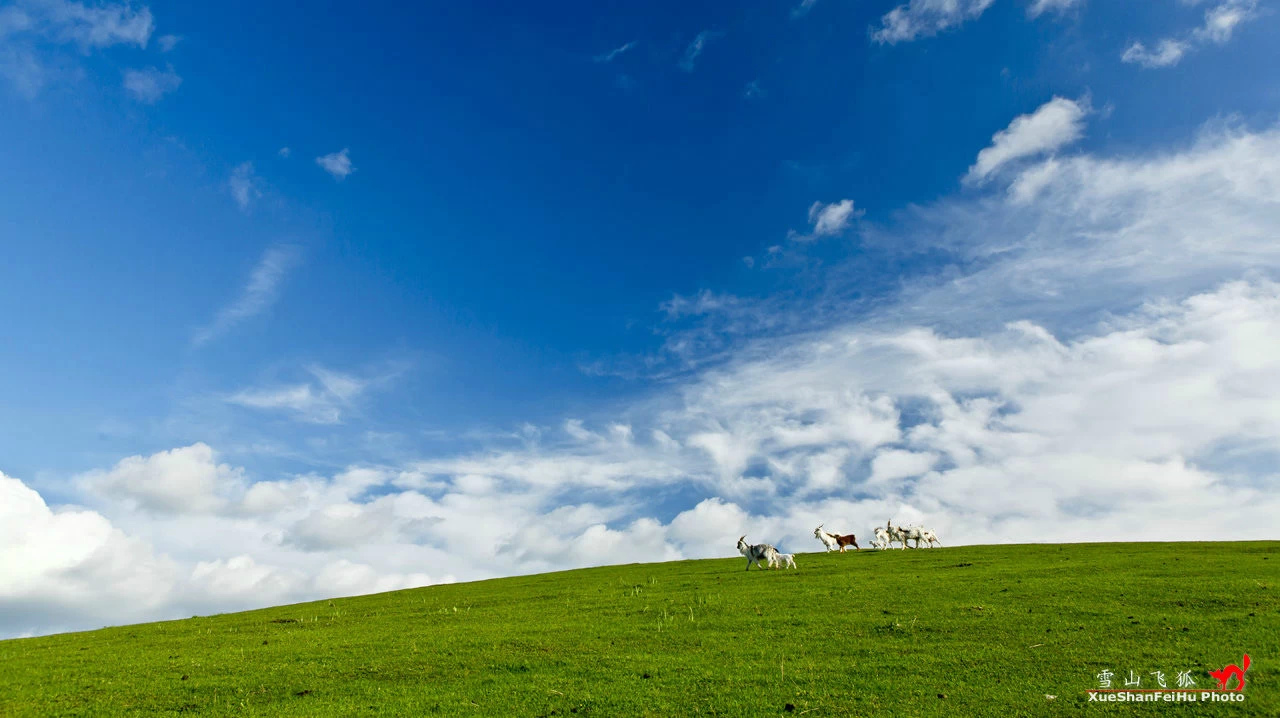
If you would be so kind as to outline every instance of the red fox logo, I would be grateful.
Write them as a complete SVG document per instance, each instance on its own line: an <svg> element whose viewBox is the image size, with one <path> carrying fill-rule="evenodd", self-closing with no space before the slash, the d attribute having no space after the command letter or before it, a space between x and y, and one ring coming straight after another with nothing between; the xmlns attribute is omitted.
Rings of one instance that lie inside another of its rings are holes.
<svg viewBox="0 0 1280 718"><path fill-rule="evenodd" d="M1210 675L1219 681L1219 691L1228 691L1227 685L1233 676L1239 681L1237 686L1234 690L1238 692L1243 691L1245 684L1245 679L1244 675L1250 665L1250 658L1247 653L1243 655L1241 665L1230 664L1218 671L1209 671Z"/></svg>

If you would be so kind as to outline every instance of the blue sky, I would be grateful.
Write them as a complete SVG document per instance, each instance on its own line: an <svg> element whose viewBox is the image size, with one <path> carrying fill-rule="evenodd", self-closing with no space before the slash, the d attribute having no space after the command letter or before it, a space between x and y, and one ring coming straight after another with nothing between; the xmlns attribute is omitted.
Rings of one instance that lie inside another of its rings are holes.
<svg viewBox="0 0 1280 718"><path fill-rule="evenodd" d="M19 0L0 5L0 314L0 469L24 505L22 541L77 550L82 572L116 549L153 568L159 598L141 607L123 587L120 602L89 612L65 567L21 564L31 581L0 600L62 608L22 613L0 632L38 632L382 588L624 560L637 542L661 557L712 555L740 529L798 543L818 520L866 533L891 514L931 524L954 543L1024 539L1040 524L1054 540L1096 540L1107 515L1079 491L1079 472L1107 474L1152 512L1140 535L1168 538L1176 510L1148 502L1164 483L1187 496L1273 488L1275 414L1266 410L1276 253L1277 13L1267 0L969 0L665 3L623 9L590 3L402 7L398 4L140 3ZM497 514L528 519L488 546L458 547ZM1179 416L1092 402L1121 386ZM231 531L254 536L213 551L202 538ZM1020 498L1006 507L967 497L995 491ZM1135 439L1117 446L1098 427Z"/></svg>

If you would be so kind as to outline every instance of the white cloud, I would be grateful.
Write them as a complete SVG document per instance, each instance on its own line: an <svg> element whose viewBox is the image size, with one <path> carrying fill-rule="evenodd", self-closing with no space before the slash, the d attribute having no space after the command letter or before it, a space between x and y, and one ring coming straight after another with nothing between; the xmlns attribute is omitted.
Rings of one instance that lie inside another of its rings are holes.
<svg viewBox="0 0 1280 718"><path fill-rule="evenodd" d="M162 70L152 67L141 69L134 69L126 70L123 75L123 85L126 91L136 100L145 104L153 104L160 100L163 96L177 90L182 82L182 78L175 73L172 67Z"/></svg>
<svg viewBox="0 0 1280 718"><path fill-rule="evenodd" d="M981 182L1010 162L1054 151L1079 139L1083 135L1084 119L1090 110L1088 100L1072 100L1060 97L1055 97L1032 113L1016 117L1007 128L992 135L992 145L980 151L975 162L966 175L966 182Z"/></svg>
<svg viewBox="0 0 1280 718"><path fill-rule="evenodd" d="M316 163L337 180L341 181L351 174L356 171L351 162L348 148L345 148L340 151L315 158Z"/></svg>
<svg viewBox="0 0 1280 718"><path fill-rule="evenodd" d="M172 51L181 41L183 38L180 36L171 34L167 34L158 38L158 44L161 52L167 53Z"/></svg>
<svg viewBox="0 0 1280 718"><path fill-rule="evenodd" d="M624 44L605 53L596 56L592 59L598 63L610 63L620 55L634 48L636 44L635 40Z"/></svg>
<svg viewBox="0 0 1280 718"><path fill-rule="evenodd" d="M1257 0L1227 0L1206 11L1204 24L1194 32L1194 36L1197 40L1211 42L1221 45L1229 41L1237 27L1243 23L1256 17Z"/></svg>
<svg viewBox="0 0 1280 718"><path fill-rule="evenodd" d="M673 374L644 398L463 450L385 466L356 466L333 475L251 477L196 446L127 461L89 476L111 476L97 510L52 510L23 486L0 502L0 553L25 580L0 600L0 631L51 630L103 592L126 591L135 572L150 566L139 591L159 602L145 610L124 599L103 601L90 621L188 615L192 605L223 610L382 587L425 582L436 576L470 579L596 564L683 557L733 556L736 536L775 543L787 550L815 550L814 525L863 535L886 520L927 523L950 545L983 542L1274 538L1274 517L1280 510L1280 283L1280 131L1218 126L1182 148L1143 155L1050 157L993 177L1001 183L905 211L888 226L867 225L856 257L875 251L890 259L927 248L955 261L950 274L903 277L899 293L869 303L847 297L862 275L832 262L816 291L789 302L707 294L672 304L671 313L722 330L728 317L765 315L725 346L692 350L689 370ZM313 375L311 390L358 398L358 379ZM20 537L45 537L48 547L6 553L11 525ZM182 486L203 514L175 508L176 496L156 487ZM172 466L180 482L156 482L157 466ZM41 563L46 555L78 567L72 574ZM75 577L90 566L100 572L90 584ZM57 525L64 512L89 527Z"/></svg>
<svg viewBox="0 0 1280 718"><path fill-rule="evenodd" d="M716 31L703 31L698 33L694 39L688 46L678 66L686 72L692 72L695 68L696 62L704 50L707 43L712 40L719 38L723 33Z"/></svg>
<svg viewBox="0 0 1280 718"><path fill-rule="evenodd" d="M0 9L0 75L7 79L18 93L33 99L45 85L64 76L77 75L74 64L45 46L74 45L84 54L116 45L130 45L145 48L154 28L152 13L145 5L137 9L132 3L110 3L88 4L63 0L21 0ZM164 76L149 78L142 76L134 79L133 84L142 91L163 94ZM130 77L126 73L126 87Z"/></svg>
<svg viewBox="0 0 1280 718"><path fill-rule="evenodd" d="M791 16L794 18L803 17L817 4L818 0L800 0L799 4L794 7L791 12Z"/></svg>
<svg viewBox="0 0 1280 718"><path fill-rule="evenodd" d="M261 197L262 193L259 187L259 180L255 174L252 161L247 161L237 166L233 171L228 181L228 188L236 202L242 211L247 211L254 200Z"/></svg>
<svg viewBox="0 0 1280 718"><path fill-rule="evenodd" d="M1170 67L1176 64L1189 52L1207 43L1223 45L1229 42L1236 29L1245 22L1257 17L1257 0L1225 0L1206 10L1203 24L1186 35L1184 39L1166 38L1159 41L1154 51L1148 50L1143 43L1135 41L1121 55L1122 62L1136 63L1148 69Z"/></svg>
<svg viewBox="0 0 1280 718"><path fill-rule="evenodd" d="M282 147L277 152L278 156L284 159L288 159L291 154L291 149L288 147Z"/></svg>
<svg viewBox="0 0 1280 718"><path fill-rule="evenodd" d="M840 234L847 230L853 220L863 215L866 211L855 209L853 199L844 199L828 204L816 201L809 207L808 218L812 228L810 235L791 234L793 239L808 240Z"/></svg>
<svg viewBox="0 0 1280 718"><path fill-rule="evenodd" d="M871 463L871 472L868 483L877 484L891 481L920 476L930 470L937 463L938 455L933 453L908 451L897 449L889 449L878 452Z"/></svg>
<svg viewBox="0 0 1280 718"><path fill-rule="evenodd" d="M268 248L251 273L249 280L233 303L220 310L209 325L198 330L193 336L192 343L199 346L219 336L244 321L263 312L276 301L280 284L289 270L298 262L300 252L297 247L285 245Z"/></svg>
<svg viewBox="0 0 1280 718"><path fill-rule="evenodd" d="M1177 64L1185 54L1189 47L1188 43L1171 39L1162 39L1157 45L1154 51L1148 50L1143 43L1135 41L1126 49L1121 58L1123 62L1139 64L1147 68L1158 68L1171 66Z"/></svg>
<svg viewBox="0 0 1280 718"><path fill-rule="evenodd" d="M337 424L341 418L341 407L332 398L317 390L310 384L298 384L287 386L241 391L227 398L227 402L250 408L274 410L289 410L307 422L320 424Z"/></svg>
<svg viewBox="0 0 1280 718"><path fill-rule="evenodd" d="M1029 17L1035 18L1047 12L1063 12L1079 5L1083 4L1084 0L1032 0L1027 11Z"/></svg>
<svg viewBox="0 0 1280 718"><path fill-rule="evenodd" d="M135 10L131 3L109 3L98 5L88 5L67 0L45 0L26 4L27 11L38 17L49 33L58 38L77 43L85 48L99 48L119 44L129 44L145 48L154 28L154 21L149 8L145 6Z"/></svg>
<svg viewBox="0 0 1280 718"><path fill-rule="evenodd" d="M881 20L881 27L872 32L872 39L883 44L894 44L932 36L954 26L978 17L993 4L994 0L910 0L907 4L900 5L884 15Z"/></svg>
<svg viewBox="0 0 1280 718"><path fill-rule="evenodd" d="M190 446L157 453L149 457L134 456L123 459L110 470L90 472L81 477L82 486L92 494L116 500L127 501L143 510L164 513L203 513L219 511L226 507L235 495L243 492L245 481L243 471L215 461L213 449L204 443L197 443Z"/></svg>
<svg viewBox="0 0 1280 718"><path fill-rule="evenodd" d="M300 383L286 384L240 391L225 398L228 403L259 410L288 412L301 421L317 424L336 424L342 421L345 413L352 411L358 398L373 386L387 382L397 374L394 370L377 376L361 377L334 371L317 366L306 368L313 380Z"/></svg>
<svg viewBox="0 0 1280 718"><path fill-rule="evenodd" d="M731 295L716 294L708 290L704 290L691 298L676 295L671 299L661 304L660 308L670 318L679 318L685 316L694 316L723 311L726 307L736 303L738 299Z"/></svg>
<svg viewBox="0 0 1280 718"><path fill-rule="evenodd" d="M145 619L168 600L174 567L168 560L156 556L147 545L122 533L99 513L75 508L52 510L39 495L21 481L0 473L0 574L6 578L0 582L0 636L91 627L102 623Z"/></svg>

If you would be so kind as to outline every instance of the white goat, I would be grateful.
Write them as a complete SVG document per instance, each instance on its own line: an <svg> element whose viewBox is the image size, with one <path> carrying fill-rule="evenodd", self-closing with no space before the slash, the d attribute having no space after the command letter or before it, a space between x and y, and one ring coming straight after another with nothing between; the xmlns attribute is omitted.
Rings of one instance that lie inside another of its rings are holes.
<svg viewBox="0 0 1280 718"><path fill-rule="evenodd" d="M815 529L814 534L826 547L828 552L838 547L840 552L844 552L848 545L853 545L856 550L860 550L856 540L856 536L852 534L846 535L841 535L824 531L822 526L825 524L821 524Z"/></svg>
<svg viewBox="0 0 1280 718"><path fill-rule="evenodd" d="M903 550L908 547L907 540L916 540L916 545L911 548L919 548L920 541L922 536L922 529L918 527L893 527L890 519L886 526L886 530L890 537L890 546L893 541L901 542Z"/></svg>
<svg viewBox="0 0 1280 718"><path fill-rule="evenodd" d="M822 523L814 531L814 536L820 540L824 545L827 552L837 549L837 539L835 535L826 532L822 530Z"/></svg>
<svg viewBox="0 0 1280 718"><path fill-rule="evenodd" d="M784 553L777 554L777 558L780 563L782 568L797 568L794 557L794 554Z"/></svg>
<svg viewBox="0 0 1280 718"><path fill-rule="evenodd" d="M872 545L879 549L887 549L892 539L890 532L883 527L875 527L874 530L875 539L872 543Z"/></svg>
<svg viewBox="0 0 1280 718"><path fill-rule="evenodd" d="M938 539L934 531L926 529L921 531L921 538L926 542L926 546L932 548L935 543L941 547L942 545Z"/></svg>

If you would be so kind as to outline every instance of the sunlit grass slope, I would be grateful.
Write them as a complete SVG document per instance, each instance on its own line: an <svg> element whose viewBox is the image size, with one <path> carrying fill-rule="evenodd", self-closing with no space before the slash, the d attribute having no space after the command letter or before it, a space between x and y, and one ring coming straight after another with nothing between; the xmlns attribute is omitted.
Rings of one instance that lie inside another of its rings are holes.
<svg viewBox="0 0 1280 718"><path fill-rule="evenodd" d="M744 571L742 558L617 566L421 589L82 633L0 642L0 715L240 714L251 715L681 716L685 715L934 716L1123 714L1280 716L1280 542L981 546L929 550L798 555L798 571ZM1172 686L1176 672L1191 669L1199 687L1212 686L1206 670L1239 661L1246 651L1252 658L1244 704L1086 705L1100 671L1140 674L1146 689L1160 670Z"/></svg>

